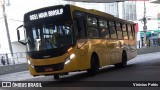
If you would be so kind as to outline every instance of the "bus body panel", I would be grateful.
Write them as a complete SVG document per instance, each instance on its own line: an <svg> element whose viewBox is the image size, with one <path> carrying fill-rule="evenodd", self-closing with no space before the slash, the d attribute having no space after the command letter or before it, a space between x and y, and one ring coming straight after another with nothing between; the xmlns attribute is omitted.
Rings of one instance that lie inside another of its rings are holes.
<svg viewBox="0 0 160 90"><path fill-rule="evenodd" d="M89 69L90 67L90 62L89 62L91 54L89 52L89 44L87 39L80 39L82 40L78 40L77 43L77 51L79 54L78 62L79 64L78 63L79 70Z"/></svg>
<svg viewBox="0 0 160 90"><path fill-rule="evenodd" d="M98 57L100 66L101 67L108 65L113 65L122 62L122 53L125 51L127 55L127 60L131 60L132 58L136 57L137 54L136 49L136 43L135 38L131 40L127 39L104 39L100 38L94 39L87 38L83 39L78 39L76 40L76 44L70 48L68 48L68 51L64 54L63 55L49 58L37 59L32 58L28 55L27 54L27 58L31 64L32 65L28 65L29 67L30 74L34 76L42 75L59 74L67 72L76 71L86 70L91 68L91 57L93 53L96 53ZM69 10L67 14L65 15L69 16L70 14L70 21L73 25L74 19L73 13L76 11L82 12L92 16L92 15L96 17L97 18L105 18L106 20L117 21L119 22L133 25L135 23L128 21L124 21L126 20L119 19L109 14L105 14L105 13L94 10L89 10L78 7L71 5L68 5L64 6L60 6L60 8L62 8L65 10ZM76 56L67 64L65 64L66 59L69 58L73 54ZM50 68L55 66L62 68L60 69L54 70L54 68ZM26 18L25 17L25 21L28 23L29 23ZM74 32L77 32L78 30L79 29L75 29ZM39 71L37 73L37 69L36 69L37 67ZM88 30L87 26L86 25L86 30ZM49 21L50 24L53 21ZM29 25L27 24L24 22L25 25ZM43 21L39 21L42 23L43 23ZM45 21L49 20L49 18ZM67 9L64 8L67 7ZM29 16L28 13L27 16ZM63 22L63 21L64 20L60 21ZM33 22L36 23L36 21ZM32 66L33 64L34 68ZM45 70L46 68L46 72Z"/></svg>

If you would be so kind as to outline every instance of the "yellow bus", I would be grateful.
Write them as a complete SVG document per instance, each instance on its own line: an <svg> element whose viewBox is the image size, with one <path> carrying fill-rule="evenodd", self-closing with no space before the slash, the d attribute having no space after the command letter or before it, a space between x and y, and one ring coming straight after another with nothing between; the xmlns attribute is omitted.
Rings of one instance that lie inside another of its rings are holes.
<svg viewBox="0 0 160 90"><path fill-rule="evenodd" d="M98 72L101 67L108 65L115 65L115 67L124 67L127 65L127 61L137 56L136 45L136 40L135 35L134 22L124 20L117 18L112 15L102 12L95 10L86 9L82 8L72 5L58 5L56 6L47 7L35 10L29 12L24 15L24 24L17 28L17 34L18 40L21 44L26 45L27 49L27 60L29 68L30 74L34 76L45 75L45 76L50 75L54 75L54 79L59 79L60 75L71 72L76 71L81 71L86 70L90 75L94 75ZM20 41L20 33L19 31L21 27L24 27L25 37L25 41Z"/></svg>

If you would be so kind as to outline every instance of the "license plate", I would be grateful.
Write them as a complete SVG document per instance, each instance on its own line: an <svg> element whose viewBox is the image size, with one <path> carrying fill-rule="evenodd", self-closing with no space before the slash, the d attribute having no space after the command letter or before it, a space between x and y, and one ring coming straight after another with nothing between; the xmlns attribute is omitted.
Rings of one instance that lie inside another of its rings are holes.
<svg viewBox="0 0 160 90"><path fill-rule="evenodd" d="M44 70L45 72L49 72L53 71L53 68L45 68Z"/></svg>

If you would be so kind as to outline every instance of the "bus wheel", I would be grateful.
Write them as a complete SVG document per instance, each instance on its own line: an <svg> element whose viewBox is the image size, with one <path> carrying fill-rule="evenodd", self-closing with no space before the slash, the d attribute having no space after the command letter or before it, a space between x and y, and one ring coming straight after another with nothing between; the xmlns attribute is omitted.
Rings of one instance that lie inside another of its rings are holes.
<svg viewBox="0 0 160 90"><path fill-rule="evenodd" d="M90 75L94 75L99 71L99 67L98 56L97 59L95 55L92 55L91 58L91 68L87 70L88 74Z"/></svg>
<svg viewBox="0 0 160 90"><path fill-rule="evenodd" d="M59 79L59 74L55 74L57 75L54 75L54 79Z"/></svg>
<svg viewBox="0 0 160 90"><path fill-rule="evenodd" d="M119 68L123 68L127 66L127 56L126 52L123 52L122 55L122 62L114 65L116 66L114 67Z"/></svg>

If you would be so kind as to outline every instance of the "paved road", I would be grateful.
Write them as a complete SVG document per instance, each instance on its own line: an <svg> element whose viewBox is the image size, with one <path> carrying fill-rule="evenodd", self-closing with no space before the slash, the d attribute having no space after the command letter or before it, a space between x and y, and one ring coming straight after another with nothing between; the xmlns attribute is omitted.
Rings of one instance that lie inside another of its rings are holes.
<svg viewBox="0 0 160 90"><path fill-rule="evenodd" d="M137 57L132 60L128 62L128 66L126 68L118 69L114 68L114 66L111 66L105 67L102 69L100 71L97 75L91 77L90 75L89 77L85 71L84 72L72 73L68 76L62 76L60 80L55 80L54 81L53 76L48 76L46 77L42 76L34 77L30 76L28 71L26 71L15 73L3 75L0 76L0 81L53 81L51 82L47 82L44 84L50 87L51 87L55 85L55 81L56 83L59 81L63 81L59 84L63 85L67 84L64 81L66 81L73 81L68 84L71 85L76 86L77 84L75 83L82 83L79 81L85 81L85 83L89 81L93 84L92 86L99 81L104 81L102 82L105 83L109 83L105 81L116 81L115 84L118 81L134 81L138 83L139 83L139 81L160 81L160 77L159 79L160 73L160 52L156 52L158 53L152 53L148 54L138 55ZM106 87L110 90L123 90L125 89L116 88L115 86L114 88ZM98 88L87 88L85 87L84 89L88 90L89 89L93 90ZM128 90L134 90L139 88L135 87L131 89ZM74 89L82 89L82 88L83 87L78 87ZM158 89L154 87L153 89L156 90L160 90L160 88ZM150 90L152 89L147 87L146 90ZM105 88L99 87L99 89L107 89ZM72 88L70 87L66 88L64 89L67 89ZM142 90L145 87L141 87ZM57 89L61 89L60 87ZM98 84L103 83L101 82ZM128 89L127 86L126 89Z"/></svg>

